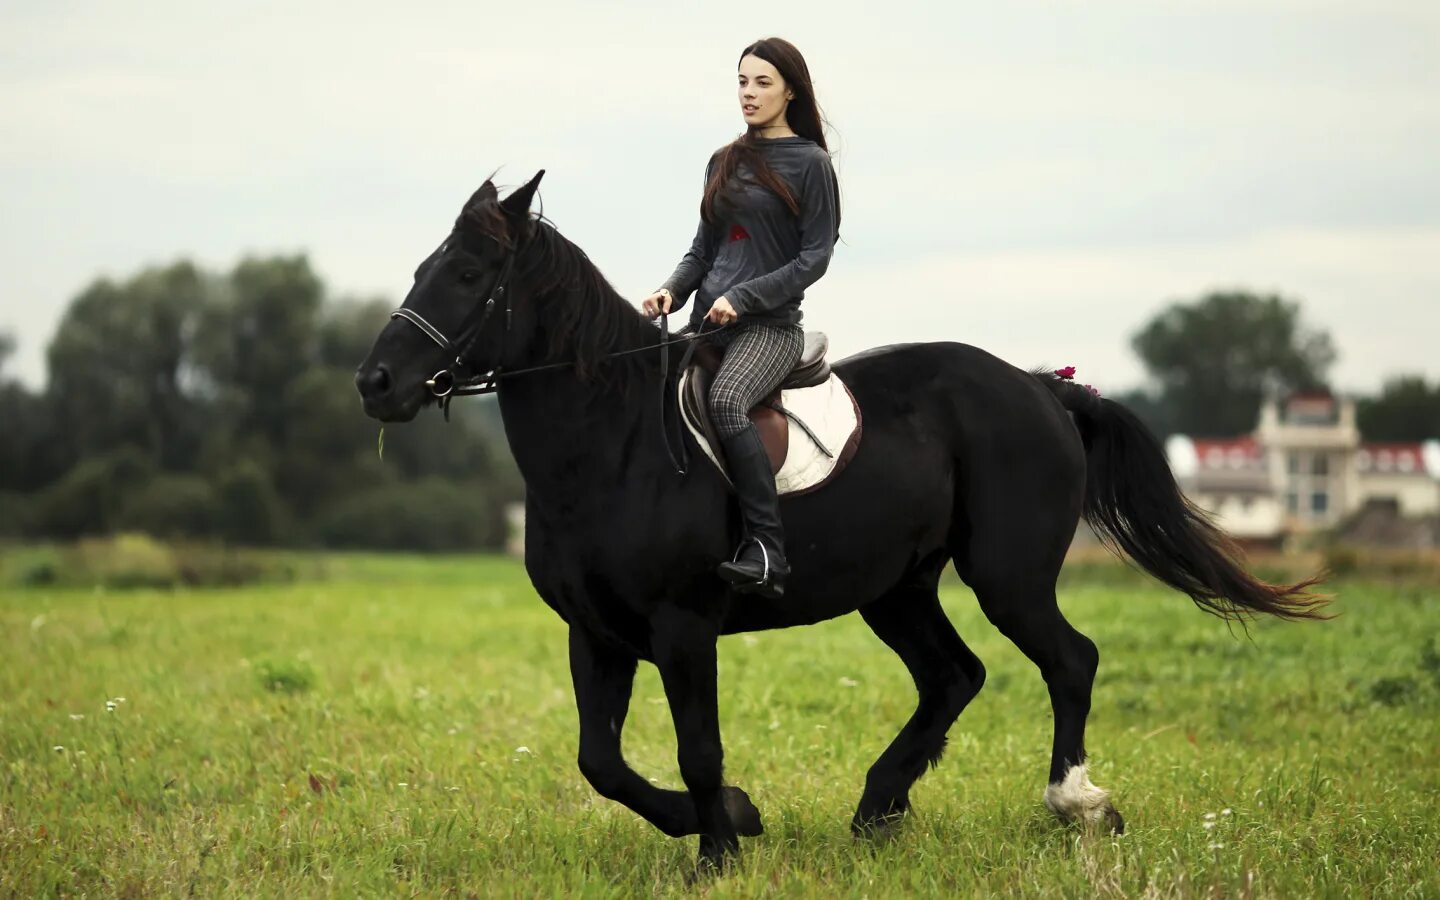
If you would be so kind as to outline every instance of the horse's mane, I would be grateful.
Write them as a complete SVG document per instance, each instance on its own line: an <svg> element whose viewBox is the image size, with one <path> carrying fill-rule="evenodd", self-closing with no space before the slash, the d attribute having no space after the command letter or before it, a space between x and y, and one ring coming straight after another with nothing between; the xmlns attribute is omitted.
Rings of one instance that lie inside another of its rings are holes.
<svg viewBox="0 0 1440 900"><path fill-rule="evenodd" d="M518 251L516 275L523 280L538 307L538 325L545 337L545 362L575 361L577 374L586 379L596 376L599 364L610 354L656 343L656 330L618 293L581 248L563 236L543 214L532 214L527 236ZM515 239L506 216L496 201L468 204L457 221L456 228L495 239L507 251L516 250ZM608 368L626 372L641 363L646 354L633 354L614 360Z"/></svg>

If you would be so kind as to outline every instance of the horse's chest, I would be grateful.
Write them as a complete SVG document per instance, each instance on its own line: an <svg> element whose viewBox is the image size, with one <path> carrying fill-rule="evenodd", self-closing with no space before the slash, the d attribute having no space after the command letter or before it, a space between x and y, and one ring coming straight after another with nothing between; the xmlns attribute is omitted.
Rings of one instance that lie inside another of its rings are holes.
<svg viewBox="0 0 1440 900"><path fill-rule="evenodd" d="M648 620L641 609L646 593L629 575L622 560L591 547L567 547L542 531L527 534L526 566L537 592L566 622L628 648L642 656L648 656Z"/></svg>

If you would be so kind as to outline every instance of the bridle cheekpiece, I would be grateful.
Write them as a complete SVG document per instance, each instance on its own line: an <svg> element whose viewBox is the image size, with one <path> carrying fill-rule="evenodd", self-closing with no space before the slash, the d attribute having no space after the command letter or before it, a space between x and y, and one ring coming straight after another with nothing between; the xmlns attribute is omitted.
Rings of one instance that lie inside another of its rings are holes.
<svg viewBox="0 0 1440 900"><path fill-rule="evenodd" d="M392 311L390 319L401 318L411 323L449 355L453 353L453 362L433 374L425 383L431 394L445 406L448 418L448 401L450 397L493 393L497 388L501 373L505 347L513 322L513 309L508 282L520 251L518 244L508 255L484 304L477 306L462 323L457 337L453 341L417 311L403 306ZM495 366L483 374L468 374L469 367L464 358L483 331L502 298L504 302L505 326L505 339ZM446 250L447 242L441 245L437 253Z"/></svg>

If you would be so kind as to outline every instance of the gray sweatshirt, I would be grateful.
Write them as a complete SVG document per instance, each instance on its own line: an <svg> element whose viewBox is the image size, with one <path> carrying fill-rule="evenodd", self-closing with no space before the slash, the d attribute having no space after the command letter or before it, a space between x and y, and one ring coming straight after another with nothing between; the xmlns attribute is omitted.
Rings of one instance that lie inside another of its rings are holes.
<svg viewBox="0 0 1440 900"><path fill-rule="evenodd" d="M811 140L796 136L756 141L772 170L788 185L801 211L797 217L771 190L749 180L744 166L717 205L718 223L701 221L691 247L664 286L674 295L674 310L683 306L690 294L698 289L690 320L697 327L717 297L725 296L743 318L798 325L804 291L825 273L838 237L838 183L827 152ZM713 156L706 168L706 185L717 157Z"/></svg>

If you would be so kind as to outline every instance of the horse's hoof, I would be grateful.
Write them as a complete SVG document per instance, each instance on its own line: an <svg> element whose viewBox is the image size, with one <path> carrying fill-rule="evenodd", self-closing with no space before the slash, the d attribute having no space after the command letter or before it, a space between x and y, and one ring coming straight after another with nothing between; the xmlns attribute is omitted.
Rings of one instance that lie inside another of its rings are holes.
<svg viewBox="0 0 1440 900"><path fill-rule="evenodd" d="M852 820L852 833L856 839L864 840L878 844L892 840L900 834L906 815L906 810L902 809L881 815L862 818L859 814Z"/></svg>
<svg viewBox="0 0 1440 900"><path fill-rule="evenodd" d="M697 886L711 879L723 876L731 870L739 848L723 849L713 845L702 838L699 854L694 868L686 878L687 886Z"/></svg>
<svg viewBox="0 0 1440 900"><path fill-rule="evenodd" d="M727 814L738 835L746 837L755 837L763 834L764 830L760 814L744 790L735 786L725 786L722 790L722 801Z"/></svg>

